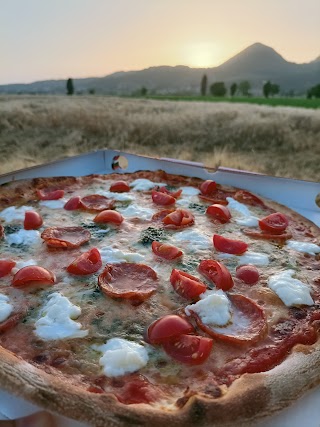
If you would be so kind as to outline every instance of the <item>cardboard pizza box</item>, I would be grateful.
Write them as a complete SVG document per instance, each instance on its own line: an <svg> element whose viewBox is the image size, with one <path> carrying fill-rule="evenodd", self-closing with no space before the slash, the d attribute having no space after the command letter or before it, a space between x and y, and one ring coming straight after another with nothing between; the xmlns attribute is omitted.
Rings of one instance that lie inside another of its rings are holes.
<svg viewBox="0 0 320 427"><path fill-rule="evenodd" d="M205 179L211 179L221 184L234 186L246 189L262 196L269 198L289 207L320 226L320 208L315 201L320 198L320 183L315 182L275 177L239 170L221 167L217 169L205 168L203 164L167 158L159 158L146 157L113 150L106 149L64 159L57 161L0 175L0 184L16 180L40 177L65 176L82 176L90 174L111 173L130 173L141 170L163 170L169 173ZM288 408L257 423L255 427L300 427L304 425L311 427L320 427L320 386L307 393ZM22 399L0 390L0 420L12 420L38 412L40 408ZM84 427L86 425L57 415L56 420L58 427Z"/></svg>

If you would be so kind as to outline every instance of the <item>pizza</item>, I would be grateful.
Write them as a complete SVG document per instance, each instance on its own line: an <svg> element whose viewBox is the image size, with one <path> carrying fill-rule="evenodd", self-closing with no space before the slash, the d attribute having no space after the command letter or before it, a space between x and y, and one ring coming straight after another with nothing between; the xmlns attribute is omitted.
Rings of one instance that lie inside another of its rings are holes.
<svg viewBox="0 0 320 427"><path fill-rule="evenodd" d="M320 383L320 264L319 227L288 208L244 190L221 185L213 181L167 174L162 171L142 171L130 174L95 175L83 177L38 178L8 183L0 187L0 386L5 389L51 411L97 426L164 426L247 425L290 404L304 392Z"/></svg>

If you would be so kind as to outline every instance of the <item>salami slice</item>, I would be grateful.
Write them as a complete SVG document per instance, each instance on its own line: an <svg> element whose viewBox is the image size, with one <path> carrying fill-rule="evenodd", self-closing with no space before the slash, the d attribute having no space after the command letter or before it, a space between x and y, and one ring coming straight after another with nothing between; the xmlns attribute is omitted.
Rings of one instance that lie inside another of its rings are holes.
<svg viewBox="0 0 320 427"><path fill-rule="evenodd" d="M82 198L81 199L81 205L84 209L94 211L101 211L109 209L112 209L114 205L114 201L102 195L95 194L93 195L89 195Z"/></svg>
<svg viewBox="0 0 320 427"><path fill-rule="evenodd" d="M51 227L44 230L41 235L42 239L46 241L47 245L51 247L71 249L76 248L90 240L91 236L90 232L82 227Z"/></svg>

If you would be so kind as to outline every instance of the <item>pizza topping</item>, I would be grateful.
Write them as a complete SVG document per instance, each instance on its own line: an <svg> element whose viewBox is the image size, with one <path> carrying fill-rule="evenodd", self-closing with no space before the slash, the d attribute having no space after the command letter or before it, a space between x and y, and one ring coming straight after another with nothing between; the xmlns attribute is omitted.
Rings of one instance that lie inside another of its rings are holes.
<svg viewBox="0 0 320 427"><path fill-rule="evenodd" d="M90 232L82 227L51 227L44 230L41 235L42 239L46 241L47 245L51 247L62 248L76 248L90 240L91 236Z"/></svg>
<svg viewBox="0 0 320 427"><path fill-rule="evenodd" d="M144 261L145 257L142 255L138 253L124 252L118 249L111 247L107 246L109 247L104 247L100 249L101 256L103 261L103 263L107 264L114 263L121 263L125 262L134 263L138 263Z"/></svg>
<svg viewBox="0 0 320 427"><path fill-rule="evenodd" d="M186 210L182 209L178 209L166 215L162 220L162 223L169 228L181 228L190 226L194 224L194 217L192 213Z"/></svg>
<svg viewBox="0 0 320 427"><path fill-rule="evenodd" d="M124 378L123 385L120 389L114 390L114 394L121 403L128 404L149 403L154 402L160 399L163 394L160 388L155 386L151 383L144 377L141 375L136 375L132 374Z"/></svg>
<svg viewBox="0 0 320 427"><path fill-rule="evenodd" d="M172 339L176 338L181 335L184 334L194 333L195 331L193 325L183 318L179 316L175 315L168 315L158 319L151 324L148 328L146 334L146 341L151 344L160 344Z"/></svg>
<svg viewBox="0 0 320 427"><path fill-rule="evenodd" d="M48 302L44 305L40 311L40 318L35 323L35 333L44 340L54 340L76 338L81 338L88 335L88 330L81 330L81 324L73 321L79 317L81 313L81 308L71 303L69 299L57 292L56 292L48 296Z"/></svg>
<svg viewBox="0 0 320 427"><path fill-rule="evenodd" d="M207 181L202 182L200 186L200 190L202 195L209 196L213 194L216 191L217 187L216 183L214 181L210 180L205 180Z"/></svg>
<svg viewBox="0 0 320 427"><path fill-rule="evenodd" d="M258 226L259 221L258 218L253 215L247 206L231 197L227 197L226 199L228 202L228 208L238 214L238 217L235 218L235 223L236 221L239 225L243 225L249 227L254 227Z"/></svg>
<svg viewBox="0 0 320 427"><path fill-rule="evenodd" d="M248 251L243 255L237 256L235 255L220 253L218 255L219 258L232 258L236 260L238 264L239 265L243 265L250 264L260 266L265 266L269 264L269 258L267 254L249 251Z"/></svg>
<svg viewBox="0 0 320 427"><path fill-rule="evenodd" d="M282 233L278 234L265 232L261 232L250 230L245 229L244 228L243 233L251 237L267 240L284 241L292 238L292 234L289 232Z"/></svg>
<svg viewBox="0 0 320 427"><path fill-rule="evenodd" d="M110 187L110 192L114 192L118 193L129 192L130 190L130 188L127 182L123 181L117 181L113 183L112 183Z"/></svg>
<svg viewBox="0 0 320 427"><path fill-rule="evenodd" d="M99 223L109 223L117 225L119 225L123 222L123 218L121 214L119 212L112 210L105 210L99 213L98 213L94 219L94 222Z"/></svg>
<svg viewBox="0 0 320 427"><path fill-rule="evenodd" d="M190 196L190 197L198 195L200 192L200 190L194 187L190 186L184 186L182 187L181 188L183 197L184 196Z"/></svg>
<svg viewBox="0 0 320 427"><path fill-rule="evenodd" d="M286 242L287 246L287 247L296 251L306 253L313 255L320 253L320 246L316 244L309 242L304 242L292 240L290 240Z"/></svg>
<svg viewBox="0 0 320 427"><path fill-rule="evenodd" d="M210 260L202 260L199 265L199 269L200 273L204 275L208 279L214 283L215 283L217 289L221 289L224 291L230 290L234 285L233 280L229 271L223 264L215 260L208 259Z"/></svg>
<svg viewBox="0 0 320 427"><path fill-rule="evenodd" d="M258 282L260 275L258 270L255 266L251 265L245 265L237 267L236 272L236 277L244 282L244 283L249 284L254 284Z"/></svg>
<svg viewBox="0 0 320 427"><path fill-rule="evenodd" d="M16 262L12 260L8 259L0 259L0 278L1 278L9 274L13 268L16 264Z"/></svg>
<svg viewBox="0 0 320 427"><path fill-rule="evenodd" d="M35 285L35 284L40 286L45 285L53 285L55 282L55 275L51 271L39 266L35 266L31 265L33 266L28 266L24 267L17 272L14 276L12 280L12 286L17 287L24 287L30 285Z"/></svg>
<svg viewBox="0 0 320 427"><path fill-rule="evenodd" d="M11 206L7 208L6 208L0 212L0 218L1 218L7 223L14 221L23 221L25 217L25 212L33 210L33 208L28 206L24 206L18 207Z"/></svg>
<svg viewBox="0 0 320 427"><path fill-rule="evenodd" d="M102 267L102 263L100 253L98 249L94 248L86 252L81 255L76 259L67 267L67 271L72 274L77 275L87 275L92 274L98 271Z"/></svg>
<svg viewBox="0 0 320 427"><path fill-rule="evenodd" d="M4 228L0 223L0 241L4 236Z"/></svg>
<svg viewBox="0 0 320 427"><path fill-rule="evenodd" d="M94 195L89 195L82 198L81 199L81 207L87 210L94 211L101 211L105 210L110 209L114 206L114 201L109 199L106 197L102 195L96 194L92 194Z"/></svg>
<svg viewBox="0 0 320 427"><path fill-rule="evenodd" d="M126 218L137 218L145 220L150 220L154 214L156 212L155 211L149 208L135 204L130 204L128 207L124 208L119 208L118 211Z"/></svg>
<svg viewBox="0 0 320 427"><path fill-rule="evenodd" d="M163 343L163 347L167 354L176 360L185 364L190 365L198 365L204 363L210 355L213 344L213 340L202 336L184 334L180 336L174 340L170 340Z"/></svg>
<svg viewBox="0 0 320 427"><path fill-rule="evenodd" d="M147 365L149 359L147 351L145 347L137 343L120 338L112 338L104 344L99 346L96 345L92 347L103 354L99 361L100 365L102 365L104 374L109 377L115 377L120 376L137 371Z"/></svg>
<svg viewBox="0 0 320 427"><path fill-rule="evenodd" d="M278 213L273 213L259 220L259 225L260 229L267 232L276 233L282 233L287 227L289 223L287 218L284 214L277 212Z"/></svg>
<svg viewBox="0 0 320 427"><path fill-rule="evenodd" d="M243 253L247 250L248 246L248 244L244 242L239 240L231 239L215 234L213 237L213 243L216 250L227 253L239 255Z"/></svg>
<svg viewBox="0 0 320 427"><path fill-rule="evenodd" d="M64 208L65 204L66 204L66 200L64 199L60 199L58 200L44 200L40 202L39 203L40 206L44 206L50 209L60 209Z"/></svg>
<svg viewBox="0 0 320 427"><path fill-rule="evenodd" d="M261 199L255 195L248 191L244 190L239 190L233 195L234 199L241 203L244 203L249 205L256 206L265 207L265 205Z"/></svg>
<svg viewBox="0 0 320 427"><path fill-rule="evenodd" d="M157 188L157 191L160 192L164 193L173 197L176 199L179 198L182 193L182 189L180 189L176 191L170 191L165 187L164 186L162 187Z"/></svg>
<svg viewBox="0 0 320 427"><path fill-rule="evenodd" d="M2 322L6 320L9 317L13 310L13 306L9 303L9 299L6 295L0 294L0 322Z"/></svg>
<svg viewBox="0 0 320 427"><path fill-rule="evenodd" d="M66 210L71 210L69 211L80 209L81 207L81 197L79 196L75 196L68 200L63 207Z"/></svg>
<svg viewBox="0 0 320 427"><path fill-rule="evenodd" d="M7 234L6 237L6 241L7 241L9 245L21 245L30 246L34 245L39 242L40 233L38 231L34 230L30 230L20 229L15 233Z"/></svg>
<svg viewBox="0 0 320 427"><path fill-rule="evenodd" d="M37 261L30 259L31 260L23 261L21 260L16 262L14 268L12 269L12 273L16 274L19 270L27 266L36 265L37 265Z"/></svg>
<svg viewBox="0 0 320 427"><path fill-rule="evenodd" d="M147 179L141 178L139 179L137 179L130 183L130 187L131 187L136 191L147 191L155 188L156 187L160 187L164 185L163 183L155 183Z"/></svg>
<svg viewBox="0 0 320 427"><path fill-rule="evenodd" d="M294 270L286 270L276 274L269 277L268 284L269 288L271 289L276 293L286 306L291 307L291 306L310 305L308 306L315 304L310 294L310 290L308 286L299 280L292 277L295 273Z"/></svg>
<svg viewBox="0 0 320 427"><path fill-rule="evenodd" d="M105 268L102 274L99 275L98 282L101 291L112 298L123 298L131 300L133 302L141 302L147 299L156 291L158 284L157 274L153 269L143 264L122 263L118 264L108 264Z"/></svg>
<svg viewBox="0 0 320 427"><path fill-rule="evenodd" d="M156 241L152 241L152 250L154 254L162 258L169 260L177 259L183 255L183 252L178 248L174 246L168 244L162 243Z"/></svg>
<svg viewBox="0 0 320 427"><path fill-rule="evenodd" d="M153 190L152 193L152 199L155 204L165 206L174 204L176 201L176 199L172 196L163 192Z"/></svg>
<svg viewBox="0 0 320 427"><path fill-rule="evenodd" d="M229 297L231 304L231 321L228 323L220 326L211 322L205 323L201 318L197 312L193 310L192 306L189 306L188 310L195 319L199 328L214 338L224 341L239 344L244 344L248 342L255 342L262 338L266 330L266 321L264 311L256 302L249 298L239 294L230 294Z"/></svg>
<svg viewBox="0 0 320 427"><path fill-rule="evenodd" d="M194 230L187 229L175 234L173 238L176 242L180 243L181 242L185 245L187 243L188 247L191 251L204 249L209 249L212 247L212 243L210 238Z"/></svg>
<svg viewBox="0 0 320 427"><path fill-rule="evenodd" d="M206 291L207 288L205 284L200 281L200 279L180 270L173 269L170 277L170 281L174 289L178 294L184 298L189 299L193 299L199 297L199 295Z"/></svg>
<svg viewBox="0 0 320 427"><path fill-rule="evenodd" d="M64 190L60 190L42 189L36 191L37 195L40 200L56 200L61 199L64 195Z"/></svg>
<svg viewBox="0 0 320 427"><path fill-rule="evenodd" d="M24 229L27 230L32 230L40 228L43 223L43 220L40 214L34 211L27 211L25 214L24 225Z"/></svg>
<svg viewBox="0 0 320 427"><path fill-rule="evenodd" d="M200 300L194 304L185 307L185 311L188 316L190 316L192 312L197 313L201 320L205 324L212 324L221 326L226 325L230 322L231 318L231 305L229 300L226 294L221 290L208 290L200 295Z"/></svg>
<svg viewBox="0 0 320 427"><path fill-rule="evenodd" d="M230 221L231 217L231 214L229 210L226 206L219 204L214 204L210 206L206 209L206 214L222 223L226 223Z"/></svg>

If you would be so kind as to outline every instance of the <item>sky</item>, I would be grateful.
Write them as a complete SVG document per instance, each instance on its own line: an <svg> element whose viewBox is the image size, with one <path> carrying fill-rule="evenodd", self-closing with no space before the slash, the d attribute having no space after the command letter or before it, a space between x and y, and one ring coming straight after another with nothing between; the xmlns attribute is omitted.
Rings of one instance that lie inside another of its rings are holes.
<svg viewBox="0 0 320 427"><path fill-rule="evenodd" d="M251 44L258 42L271 46L288 61L300 63L309 62L320 56L320 0L0 0L0 84L25 83L41 80L104 76L117 71L137 70L158 65L186 65L192 67L211 67L219 65Z"/></svg>

